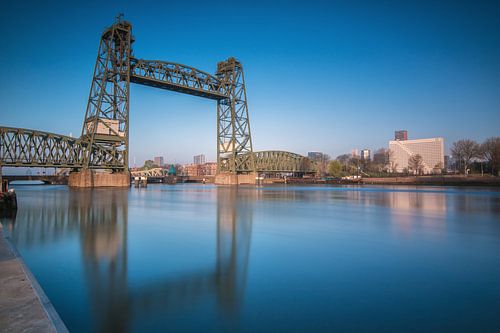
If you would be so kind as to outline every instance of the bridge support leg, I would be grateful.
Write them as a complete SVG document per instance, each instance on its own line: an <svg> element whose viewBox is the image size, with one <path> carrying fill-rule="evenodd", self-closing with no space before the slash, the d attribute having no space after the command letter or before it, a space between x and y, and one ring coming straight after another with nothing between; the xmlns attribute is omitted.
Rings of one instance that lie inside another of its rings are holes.
<svg viewBox="0 0 500 333"><path fill-rule="evenodd" d="M258 175L255 171L247 174L220 173L215 176L215 185L242 185L244 184L253 185L257 184L257 179Z"/></svg>
<svg viewBox="0 0 500 333"><path fill-rule="evenodd" d="M71 172L69 176L68 183L69 187L80 188L107 187L130 187L130 174L128 171L124 172L109 173L105 172L99 172L89 169L85 169L77 172Z"/></svg>

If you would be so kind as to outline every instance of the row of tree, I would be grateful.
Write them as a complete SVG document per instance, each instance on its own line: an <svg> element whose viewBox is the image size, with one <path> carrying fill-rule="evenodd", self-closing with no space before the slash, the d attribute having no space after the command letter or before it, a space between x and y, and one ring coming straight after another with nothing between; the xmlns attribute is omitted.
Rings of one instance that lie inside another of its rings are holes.
<svg viewBox="0 0 500 333"><path fill-rule="evenodd" d="M317 162L318 168L318 175L323 176L328 175L334 177L340 177L350 175L375 175L390 171L391 166L395 170L395 164L391 162L392 150L381 148L374 152L373 159L362 159L361 157L348 154L339 155L335 160L331 160L328 155L324 155L323 160Z"/></svg>
<svg viewBox="0 0 500 333"><path fill-rule="evenodd" d="M481 143L477 143L476 141L468 139L459 140L453 143L451 150L452 156L458 168L461 172L466 174L470 172L471 166L473 164L481 163L480 164L482 168L483 165L487 172L491 172L491 174L498 175L500 170L500 137L491 137Z"/></svg>

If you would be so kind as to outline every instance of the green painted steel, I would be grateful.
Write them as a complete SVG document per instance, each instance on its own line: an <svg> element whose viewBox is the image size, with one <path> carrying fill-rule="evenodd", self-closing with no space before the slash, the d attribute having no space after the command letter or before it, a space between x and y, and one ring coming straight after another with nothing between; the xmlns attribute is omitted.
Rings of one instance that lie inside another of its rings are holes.
<svg viewBox="0 0 500 333"><path fill-rule="evenodd" d="M312 173L316 172L316 164L307 157L295 153L284 151L261 151L253 153L256 167L256 171L264 173Z"/></svg>
<svg viewBox="0 0 500 333"><path fill-rule="evenodd" d="M115 171L128 171L129 145L129 112L130 82L198 96L217 101L217 171L238 174L253 172L311 172L313 165L307 158L293 153L274 151L253 152L243 67L239 61L233 58L218 63L216 74L212 75L191 67L170 62L136 59L132 54L132 25L118 16L116 23L102 33L80 139L41 131L17 128L0 127L0 166L56 167L78 169L111 169Z"/></svg>
<svg viewBox="0 0 500 333"><path fill-rule="evenodd" d="M84 158L84 150L86 150L86 143L83 143L81 139L74 138L57 134L28 129L4 127L0 127L0 166L27 167L56 167L65 168L82 167Z"/></svg>

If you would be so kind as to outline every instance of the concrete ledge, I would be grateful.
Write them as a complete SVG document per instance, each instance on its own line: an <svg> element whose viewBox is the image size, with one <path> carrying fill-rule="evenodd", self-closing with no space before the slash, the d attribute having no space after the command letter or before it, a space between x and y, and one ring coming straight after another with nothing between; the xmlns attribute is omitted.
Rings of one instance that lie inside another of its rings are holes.
<svg viewBox="0 0 500 333"><path fill-rule="evenodd" d="M124 172L111 173L105 172L99 172L87 169L76 172L71 172L69 176L68 183L69 187L82 188L105 187L130 187L130 174L128 171Z"/></svg>
<svg viewBox="0 0 500 333"><path fill-rule="evenodd" d="M7 332L69 332L55 310L53 306L13 245L9 236L4 234L2 225L0 223L0 330Z"/></svg>

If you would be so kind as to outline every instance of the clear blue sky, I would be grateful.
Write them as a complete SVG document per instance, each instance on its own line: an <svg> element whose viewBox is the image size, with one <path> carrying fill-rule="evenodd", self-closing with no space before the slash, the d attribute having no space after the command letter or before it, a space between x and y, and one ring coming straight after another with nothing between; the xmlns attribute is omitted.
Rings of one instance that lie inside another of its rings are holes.
<svg viewBox="0 0 500 333"><path fill-rule="evenodd" d="M471 138L479 141L500 134L500 6L498 2L422 1L325 2L309 1L218 2L202 1L151 2L97 1L68 2L46 1L3 1L0 13L1 50L0 55L0 125L31 128L79 136L84 115L100 36L104 28L112 24L117 13L122 12L133 25L135 57L183 63L213 73L218 61L234 56L244 64L254 150L286 150L304 154L311 150L318 150L336 156L352 149L386 147L395 129L408 129L410 138L444 136L447 148L458 138ZM194 154L205 153L210 161L216 157L216 104L210 100L132 84L131 91L131 164L135 155L138 164L155 155L164 155L167 162L190 162Z"/></svg>

